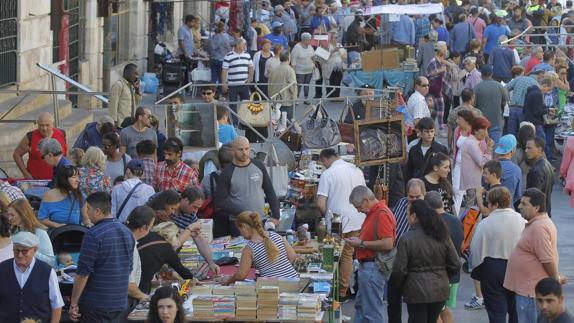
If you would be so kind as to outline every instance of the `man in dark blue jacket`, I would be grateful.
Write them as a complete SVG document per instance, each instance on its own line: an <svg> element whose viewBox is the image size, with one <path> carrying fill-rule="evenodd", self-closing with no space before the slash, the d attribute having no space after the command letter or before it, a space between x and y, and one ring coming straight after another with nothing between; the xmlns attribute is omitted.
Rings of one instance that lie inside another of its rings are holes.
<svg viewBox="0 0 574 323"><path fill-rule="evenodd" d="M543 95L551 91L553 87L552 79L545 77L539 81L540 85L538 86L532 86L527 89L523 111L524 115L524 120L533 123L536 128L536 135L544 140L545 136L543 126L544 123L543 116L548 113L554 114L555 109L546 107L544 104L544 100Z"/></svg>
<svg viewBox="0 0 574 323"><path fill-rule="evenodd" d="M76 148L80 148L85 151L92 146L96 146L102 149L102 139L104 134L109 132L116 131L113 119L107 115L102 117L99 121L95 122L88 123L78 137L73 147Z"/></svg>

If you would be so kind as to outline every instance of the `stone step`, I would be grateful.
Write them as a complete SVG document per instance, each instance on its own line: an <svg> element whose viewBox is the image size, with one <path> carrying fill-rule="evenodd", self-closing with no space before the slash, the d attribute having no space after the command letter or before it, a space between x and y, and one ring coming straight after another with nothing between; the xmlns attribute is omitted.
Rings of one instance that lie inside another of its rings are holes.
<svg viewBox="0 0 574 323"><path fill-rule="evenodd" d="M42 108L46 105L52 103L52 97L48 95L25 95L15 96L4 101L0 102L0 116L4 120L15 120L20 119L21 116L28 113L33 112ZM62 102L65 100L61 100Z"/></svg>
<svg viewBox="0 0 574 323"><path fill-rule="evenodd" d="M93 112L80 109L72 109L70 104L70 113L67 113L66 116L61 119L60 127L66 131L68 148L72 146L78 136L85 127L86 124L93 121ZM21 178L22 175L12 158L13 151L17 144L0 145L0 168L7 172L10 177ZM22 138L21 136L17 138L18 143ZM4 131L0 130L0 134ZM35 126L31 128L34 129Z"/></svg>
<svg viewBox="0 0 574 323"><path fill-rule="evenodd" d="M0 129L0 146L7 145L12 145L15 147L26 133L36 128L35 122L31 122L27 123L3 123ZM40 112L48 112L53 113L53 104L50 102L27 113L23 114L16 118L7 119L26 120L36 120ZM59 108L60 119L62 120L72 113L72 104L68 101L60 101Z"/></svg>

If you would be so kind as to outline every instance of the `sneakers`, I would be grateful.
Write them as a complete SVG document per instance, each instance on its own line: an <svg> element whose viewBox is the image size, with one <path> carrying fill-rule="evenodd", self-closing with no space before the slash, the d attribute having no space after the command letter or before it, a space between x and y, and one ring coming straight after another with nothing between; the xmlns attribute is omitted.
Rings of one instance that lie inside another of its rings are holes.
<svg viewBox="0 0 574 323"><path fill-rule="evenodd" d="M484 308L484 300L474 295L470 301L464 304L465 309L470 310L479 310Z"/></svg>

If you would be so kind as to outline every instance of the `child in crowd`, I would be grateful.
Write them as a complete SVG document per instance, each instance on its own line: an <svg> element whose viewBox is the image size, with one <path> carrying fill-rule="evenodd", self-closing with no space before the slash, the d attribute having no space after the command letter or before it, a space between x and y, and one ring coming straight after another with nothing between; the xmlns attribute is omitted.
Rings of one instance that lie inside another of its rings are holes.
<svg viewBox="0 0 574 323"><path fill-rule="evenodd" d="M421 178L424 176L423 172L428 161L433 154L440 152L448 156L448 149L437 141L435 139L435 124L433 119L429 117L425 117L420 119L416 126L418 138L414 140L409 144L408 150L408 156L406 176L407 181L412 178Z"/></svg>
<svg viewBox="0 0 574 323"><path fill-rule="evenodd" d="M226 106L221 105L217 105L216 109L217 109L218 133L218 137L220 144L224 144L228 143L232 141L237 137L237 133L234 127L230 123L229 116L229 112Z"/></svg>

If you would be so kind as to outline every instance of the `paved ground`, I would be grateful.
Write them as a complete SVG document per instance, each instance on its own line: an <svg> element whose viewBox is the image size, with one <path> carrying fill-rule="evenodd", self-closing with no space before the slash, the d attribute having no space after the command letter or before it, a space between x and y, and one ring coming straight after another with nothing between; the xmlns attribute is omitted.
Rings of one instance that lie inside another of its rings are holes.
<svg viewBox="0 0 574 323"><path fill-rule="evenodd" d="M569 239L569 237L574 237L574 210L570 207L569 198L562 190L560 183L556 183L552 197L553 219L558 229L558 241L560 262L559 269L562 275L568 277L571 282L564 286L565 300L568 308L574 310L574 240ZM474 323L481 323L489 321L485 310L469 311L464 309L464 303L468 301L474 293L474 289L472 280L469 275L462 273L458 294L457 307L453 310L455 322ZM326 107L332 119L338 119L342 110L342 103L327 103ZM353 302L351 301L343 305L344 315L352 317L354 312L353 307ZM156 96L146 96L143 103L152 106ZM296 110L296 117L302 116L306 109L304 105L300 105ZM406 306L403 306L403 322L408 318L406 310ZM351 90L343 90L342 95L354 95ZM163 119L160 109L155 111ZM438 139L442 142L445 141L444 137ZM554 165L558 168L559 164Z"/></svg>

